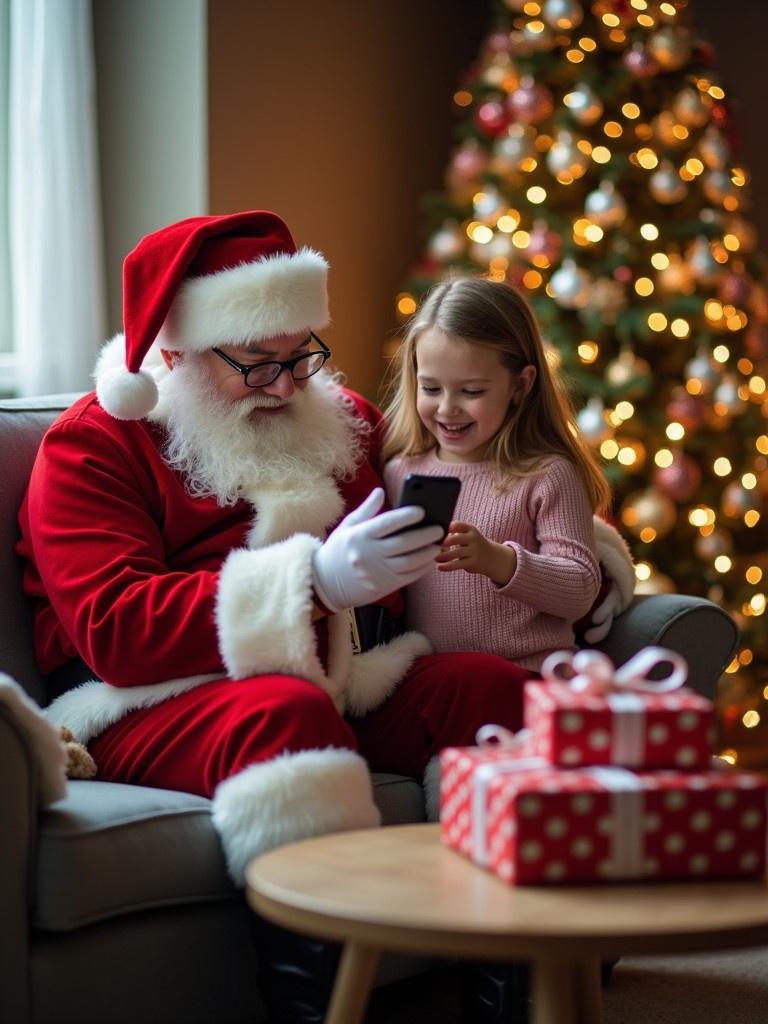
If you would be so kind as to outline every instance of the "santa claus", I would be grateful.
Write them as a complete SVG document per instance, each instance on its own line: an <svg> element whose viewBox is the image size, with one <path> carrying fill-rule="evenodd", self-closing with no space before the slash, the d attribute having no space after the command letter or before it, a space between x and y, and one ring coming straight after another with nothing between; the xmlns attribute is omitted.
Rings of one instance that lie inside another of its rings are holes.
<svg viewBox="0 0 768 1024"><path fill-rule="evenodd" d="M96 388L58 419L42 443L21 515L27 591L37 599L36 640L39 664L53 679L84 680L53 702L47 714L90 747L101 778L180 789L210 796L231 874L240 883L247 859L269 847L311 834L378 824L368 767L421 776L429 760L446 744L472 742L476 729L489 720L519 728L522 669L487 654L433 655L424 637L409 633L364 653L353 654L349 609L378 603L396 618L402 607L399 590L427 570L438 551L439 527L421 527L391 535L421 518L420 508L381 511L378 412L368 401L344 388L324 366L331 352L315 334L328 323L326 260L312 249L297 249L285 224L272 213L261 211L187 219L146 237L126 259L124 270L124 332L107 344L96 369Z"/></svg>
<svg viewBox="0 0 768 1024"><path fill-rule="evenodd" d="M528 671L488 653L432 654L424 637L406 633L363 653L355 652L352 609L374 605L395 621L402 610L401 589L427 571L439 549L440 527L419 527L421 508L383 510L379 450L380 413L326 369L330 351L317 335L328 323L326 259L311 249L297 249L285 222L270 212L190 218L146 236L124 261L124 331L106 345L96 368L96 390L80 399L52 425L42 443L20 515L26 590L36 601L35 639L38 662L60 694L46 713L90 748L101 778L209 795L231 875L240 884L247 860L265 849L309 835L379 824L369 769L421 777L443 746L472 743L479 727L491 721L515 731L521 725L521 690ZM437 803L435 780L428 772L428 803L434 816Z"/></svg>

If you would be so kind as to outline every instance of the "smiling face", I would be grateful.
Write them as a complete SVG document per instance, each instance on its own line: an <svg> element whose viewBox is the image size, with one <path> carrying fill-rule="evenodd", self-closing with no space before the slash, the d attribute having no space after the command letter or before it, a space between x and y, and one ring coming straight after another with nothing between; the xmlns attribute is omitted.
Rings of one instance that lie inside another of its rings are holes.
<svg viewBox="0 0 768 1024"><path fill-rule="evenodd" d="M510 402L521 397L527 390L524 373L516 376L503 364L498 352L490 347L449 336L436 327L430 327L420 335L416 344L417 394L417 412L425 428L436 438L439 456L444 462L462 463L483 461L487 458L489 445L507 418Z"/></svg>

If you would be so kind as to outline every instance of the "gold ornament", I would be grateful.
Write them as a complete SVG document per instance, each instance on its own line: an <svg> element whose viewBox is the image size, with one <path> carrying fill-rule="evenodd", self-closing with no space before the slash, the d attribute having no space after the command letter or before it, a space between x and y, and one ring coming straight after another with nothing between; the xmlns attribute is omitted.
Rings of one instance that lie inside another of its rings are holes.
<svg viewBox="0 0 768 1024"><path fill-rule="evenodd" d="M687 262L696 280L703 284L712 284L718 281L723 275L723 268L714 258L710 244L706 236L698 236L689 248L687 254Z"/></svg>
<svg viewBox="0 0 768 1024"><path fill-rule="evenodd" d="M677 520L677 507L669 497L657 488L652 486L643 490L632 492L622 504L620 512L621 521L633 534L639 537L646 531L653 531L654 539L666 536L673 528Z"/></svg>
<svg viewBox="0 0 768 1024"><path fill-rule="evenodd" d="M547 167L554 176L565 174L575 179L582 177L585 171L591 162L590 157L579 149L572 134L566 131L559 131L555 141L547 154L546 161Z"/></svg>
<svg viewBox="0 0 768 1024"><path fill-rule="evenodd" d="M686 261L677 253L673 252L668 254L669 263L667 267L657 272L657 281L661 289L669 294L681 293L682 294L689 294L695 289L695 280L693 271Z"/></svg>
<svg viewBox="0 0 768 1024"><path fill-rule="evenodd" d="M706 562L712 562L721 555L731 555L733 550L733 542L730 534L720 528L716 528L707 535L699 535L694 541L694 551L699 559Z"/></svg>
<svg viewBox="0 0 768 1024"><path fill-rule="evenodd" d="M459 258L465 252L465 236L456 222L449 222L431 236L427 245L427 250L432 257L440 262L450 262Z"/></svg>
<svg viewBox="0 0 768 1024"><path fill-rule="evenodd" d="M702 126L710 119L710 108L701 93L696 89L688 87L680 91L674 99L672 105L672 110L678 122L687 127L697 128Z"/></svg>
<svg viewBox="0 0 768 1024"><path fill-rule="evenodd" d="M735 208L734 203L738 205L744 188L735 185L726 171L721 169L713 169L706 172L702 177L702 189L707 198L712 202L724 204L727 199L731 201L731 209Z"/></svg>
<svg viewBox="0 0 768 1024"><path fill-rule="evenodd" d="M588 310L599 312L604 322L610 324L615 324L619 314L628 305L624 286L619 282L607 277L600 277L593 282L586 306Z"/></svg>
<svg viewBox="0 0 768 1024"><path fill-rule="evenodd" d="M665 27L651 34L647 41L647 50L663 71L673 71L682 67L688 60L691 54L692 44L690 34L686 30L675 27Z"/></svg>
<svg viewBox="0 0 768 1024"><path fill-rule="evenodd" d="M497 138L494 143L490 167L493 172L502 176L510 172L519 170L522 164L528 160L539 157L535 146L536 130L521 124L512 124L505 133Z"/></svg>
<svg viewBox="0 0 768 1024"><path fill-rule="evenodd" d="M759 502L751 491L747 490L739 481L732 481L724 489L721 496L721 507L723 514L729 518L741 518L748 511L756 507Z"/></svg>
<svg viewBox="0 0 768 1024"><path fill-rule="evenodd" d="M704 163L709 169L722 169L730 163L731 157L730 147L723 133L714 125L710 125L703 134L699 142L698 149Z"/></svg>
<svg viewBox="0 0 768 1024"><path fill-rule="evenodd" d="M635 355L630 349L623 349L615 360L609 363L605 370L605 378L613 390L624 397L631 397L632 395L645 393L651 381L651 368L649 363L644 359Z"/></svg>
<svg viewBox="0 0 768 1024"><path fill-rule="evenodd" d="M721 379L720 371L713 361L709 352L703 347L698 349L694 357L686 364L684 370L687 381L696 380L700 386L700 394L710 394Z"/></svg>

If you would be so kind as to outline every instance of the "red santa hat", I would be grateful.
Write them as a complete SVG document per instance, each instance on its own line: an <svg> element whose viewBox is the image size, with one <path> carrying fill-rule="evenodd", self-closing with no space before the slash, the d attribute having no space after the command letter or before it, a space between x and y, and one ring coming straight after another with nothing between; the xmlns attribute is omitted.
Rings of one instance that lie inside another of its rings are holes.
<svg viewBox="0 0 768 1024"><path fill-rule="evenodd" d="M224 344L241 344L303 331L319 330L328 324L327 277L328 263L320 253L308 248L297 249L288 228L278 216L266 211L249 211L226 215L192 217L145 236L125 259L123 269L124 365L98 367L96 377L96 393L102 407L116 419L144 419L159 399L155 378L141 366L153 343L172 351L203 351Z"/></svg>

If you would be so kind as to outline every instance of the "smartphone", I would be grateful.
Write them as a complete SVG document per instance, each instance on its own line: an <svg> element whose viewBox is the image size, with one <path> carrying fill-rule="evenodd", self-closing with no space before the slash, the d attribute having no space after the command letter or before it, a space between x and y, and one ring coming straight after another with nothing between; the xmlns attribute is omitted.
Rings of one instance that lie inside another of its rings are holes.
<svg viewBox="0 0 768 1024"><path fill-rule="evenodd" d="M436 524L442 526L444 537L447 533L459 494L461 483L458 478L449 476L431 476L410 474L404 479L397 507L417 505L425 508L425 518L413 526L404 529L413 529Z"/></svg>

